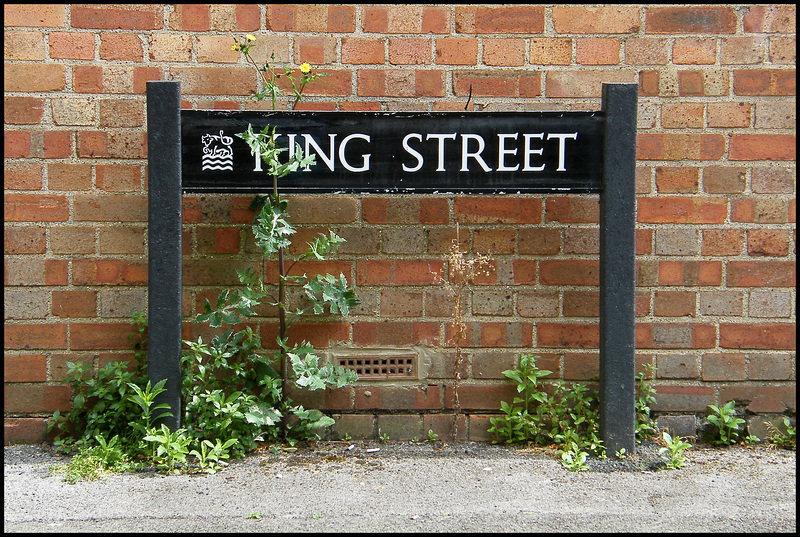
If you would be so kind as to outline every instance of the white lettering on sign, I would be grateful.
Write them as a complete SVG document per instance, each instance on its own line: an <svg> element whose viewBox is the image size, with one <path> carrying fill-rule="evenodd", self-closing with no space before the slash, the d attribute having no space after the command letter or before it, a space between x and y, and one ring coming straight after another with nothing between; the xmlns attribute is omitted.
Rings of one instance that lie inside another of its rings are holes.
<svg viewBox="0 0 800 537"><path fill-rule="evenodd" d="M550 162L557 161L556 172L567 172L567 140L578 141L578 132L564 133L498 133L496 141L497 168L492 168L484 157L487 147L487 141L481 134L467 133L423 133L413 132L405 135L402 140L402 149L411 160L404 160L401 165L405 173L418 173L426 166L425 155L435 154L435 172L447 172L447 163L460 162L459 172L474 172L476 164L484 172L544 172L547 165L544 161L546 147L543 142L556 139L556 159L550 158ZM289 157L294 155L300 145L296 141L298 137L302 138L304 147L302 149L306 155L314 153L329 171L334 172L338 163L349 172L366 172L370 170L371 153L356 150L348 152L348 144L354 141L358 150L364 146L368 149L371 141L370 135L362 133L349 134L337 144L337 134L328 134L327 144L320 143L309 133L288 133ZM256 152L253 172L263 171L260 153ZM458 159L447 159L448 152L458 151ZM275 141L283 134L274 134ZM311 167L307 166L302 171L311 171ZM456 143L447 144L448 140Z"/></svg>

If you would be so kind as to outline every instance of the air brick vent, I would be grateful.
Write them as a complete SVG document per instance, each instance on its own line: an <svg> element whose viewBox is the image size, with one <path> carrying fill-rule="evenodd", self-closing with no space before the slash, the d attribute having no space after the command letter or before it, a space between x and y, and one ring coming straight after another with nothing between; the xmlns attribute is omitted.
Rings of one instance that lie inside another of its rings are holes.
<svg viewBox="0 0 800 537"><path fill-rule="evenodd" d="M355 371L361 380L384 380L417 379L417 355L408 355L374 356L349 356L336 358L338 365Z"/></svg>

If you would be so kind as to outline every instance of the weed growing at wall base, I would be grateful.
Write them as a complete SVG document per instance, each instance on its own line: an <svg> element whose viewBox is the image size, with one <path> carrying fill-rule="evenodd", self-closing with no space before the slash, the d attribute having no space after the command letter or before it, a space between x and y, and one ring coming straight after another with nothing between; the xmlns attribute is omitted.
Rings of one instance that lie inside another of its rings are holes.
<svg viewBox="0 0 800 537"><path fill-rule="evenodd" d="M523 354L518 369L502 371L504 375L515 382L517 391L522 397L515 397L511 403L501 401L502 416L490 418L491 427L487 430L494 435L493 443L515 444L529 442L541 445L553 443L559 445L562 465L572 471L587 470L586 459L589 453L601 458L606 458L605 449L599 436L598 394L579 383L569 385L561 381L555 382L552 396L545 390L542 382L552 371L539 369L535 363L537 356ZM656 431L651 418L649 405L655 403L655 391L643 374L637 377L637 439L647 438Z"/></svg>

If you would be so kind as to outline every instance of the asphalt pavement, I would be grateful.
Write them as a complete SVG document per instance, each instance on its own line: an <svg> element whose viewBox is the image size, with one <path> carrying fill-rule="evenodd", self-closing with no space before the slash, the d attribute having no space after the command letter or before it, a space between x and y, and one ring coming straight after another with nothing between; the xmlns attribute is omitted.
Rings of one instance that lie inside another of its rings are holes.
<svg viewBox="0 0 800 537"><path fill-rule="evenodd" d="M595 464L589 471L568 472L552 454L541 450L518 450L473 443L441 445L438 444L327 443L311 449L277 455L260 452L233 463L214 475L165 475L152 471L108 475L100 480L70 484L49 468L68 461L42 446L7 446L4 450L4 532L521 532L796 532L796 453L762 447L696 448L687 452L688 465L681 470L648 469L631 456L627 467Z"/></svg>

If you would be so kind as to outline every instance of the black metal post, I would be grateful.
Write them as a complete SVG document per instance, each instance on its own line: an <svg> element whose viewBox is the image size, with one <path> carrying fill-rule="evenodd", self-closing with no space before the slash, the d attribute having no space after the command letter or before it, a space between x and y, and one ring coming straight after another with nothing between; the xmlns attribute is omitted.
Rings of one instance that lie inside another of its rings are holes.
<svg viewBox="0 0 800 537"><path fill-rule="evenodd" d="M637 107L638 88L636 84L604 84L602 90L602 108L606 115L603 157L603 188L600 197L600 408L600 431L607 453L612 454L623 448L629 453L635 452L635 312L635 186Z"/></svg>
<svg viewBox="0 0 800 537"><path fill-rule="evenodd" d="M173 430L179 428L181 421L181 304L182 284L181 205L180 82L170 81L147 81L148 173L149 188L148 203L148 377L153 385L163 379L167 379L164 392L157 398L156 402L170 404L172 416L162 421Z"/></svg>

